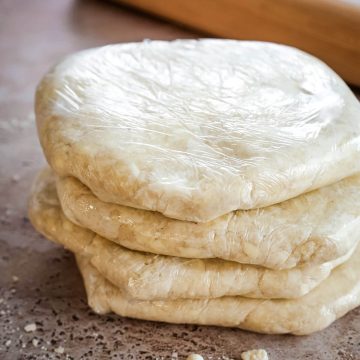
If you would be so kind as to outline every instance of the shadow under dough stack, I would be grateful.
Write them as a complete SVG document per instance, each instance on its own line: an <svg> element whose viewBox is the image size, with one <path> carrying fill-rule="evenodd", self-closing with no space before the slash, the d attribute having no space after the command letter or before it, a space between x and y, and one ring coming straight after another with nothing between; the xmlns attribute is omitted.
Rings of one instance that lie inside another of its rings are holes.
<svg viewBox="0 0 360 360"><path fill-rule="evenodd" d="M322 329L360 304L360 204L358 200L360 185L360 105L346 84L321 61L297 49L270 43L210 39L205 40L151 41L114 45L83 51L68 57L47 73L38 87L36 99L36 117L40 141L50 167L41 171L34 183L29 203L29 216L35 228L50 239L74 252L85 283L89 305L98 313L114 312L122 316L165 322L229 326L265 333L308 334Z"/></svg>

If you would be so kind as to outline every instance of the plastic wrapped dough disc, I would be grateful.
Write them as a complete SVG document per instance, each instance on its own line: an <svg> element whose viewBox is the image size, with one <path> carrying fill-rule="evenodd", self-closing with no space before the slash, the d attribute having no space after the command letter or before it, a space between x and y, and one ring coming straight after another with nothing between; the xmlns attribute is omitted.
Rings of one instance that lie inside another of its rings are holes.
<svg viewBox="0 0 360 360"><path fill-rule="evenodd" d="M236 209L252 209L280 202L339 180L359 171L360 106L357 100L343 81L326 65L312 56L293 48L269 43L226 40L180 40L172 42L154 41L107 46L80 52L67 58L48 73L38 87L36 102L36 115L40 139L49 163L60 176L72 175L85 184L102 200L132 207L157 211L175 219L204 222Z"/></svg>
<svg viewBox="0 0 360 360"><path fill-rule="evenodd" d="M160 213L137 209L101 201L85 186L73 177L57 178L57 192L62 209L67 217L72 221L128 248L141 251L187 258L218 258L276 269L286 269L305 264L314 265L333 260L348 253L360 240L360 203L358 199L360 188L360 175L358 174L335 183L272 206L261 209L232 212L205 223L197 223L172 219L164 216Z"/></svg>

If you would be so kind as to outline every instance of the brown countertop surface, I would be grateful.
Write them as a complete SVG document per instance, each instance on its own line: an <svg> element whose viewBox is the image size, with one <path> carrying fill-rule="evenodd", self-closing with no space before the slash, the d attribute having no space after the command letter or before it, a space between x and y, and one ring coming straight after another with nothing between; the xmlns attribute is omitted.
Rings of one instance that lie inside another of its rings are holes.
<svg viewBox="0 0 360 360"><path fill-rule="evenodd" d="M258 335L235 329L195 326L181 326L128 319L117 316L97 316L87 306L83 285L73 257L70 253L47 241L32 228L26 213L26 201L34 175L45 163L36 135L33 111L33 97L36 84L46 70L63 56L76 50L116 42L138 41L145 38L156 39L167 39L197 37L197 34L106 2L58 0L2 0L0 4L0 244L0 360L29 359L184 359L189 353L196 352L208 359L240 359L240 352L254 348L266 348L271 360L306 359L341 360L360 359L360 308L356 309L324 331L307 337ZM38 328L33 332L25 332L24 326L34 322Z"/></svg>

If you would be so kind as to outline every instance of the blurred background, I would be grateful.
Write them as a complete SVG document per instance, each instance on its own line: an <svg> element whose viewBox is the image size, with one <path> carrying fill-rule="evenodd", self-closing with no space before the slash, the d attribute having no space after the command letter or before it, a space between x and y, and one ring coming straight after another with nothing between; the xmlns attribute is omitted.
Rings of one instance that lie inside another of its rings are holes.
<svg viewBox="0 0 360 360"><path fill-rule="evenodd" d="M110 316L98 317L88 310L82 285L73 259L66 251L57 249L33 230L26 216L26 201L34 175L45 163L37 140L33 110L33 99L36 86L43 74L54 64L68 54L81 49L113 43L158 39L217 37L274 41L296 46L319 57L330 65L349 83L358 95L360 82L360 0L120 0L116 1L74 0L0 0L0 275L0 359L46 359L45 353L62 344L71 354L69 358L116 358L117 352L127 359L152 358L154 354L174 359L193 351L211 351L215 359L227 354L237 358L242 349L265 347L275 358L294 359L294 348L298 357L315 359L311 354L323 354L316 359L354 359L359 349L356 340L360 310L354 310L352 317L344 317L328 330L307 338L268 337L249 333L245 335L237 330L154 324ZM32 346L33 335L23 333L25 321L36 321L41 340L39 347Z"/></svg>

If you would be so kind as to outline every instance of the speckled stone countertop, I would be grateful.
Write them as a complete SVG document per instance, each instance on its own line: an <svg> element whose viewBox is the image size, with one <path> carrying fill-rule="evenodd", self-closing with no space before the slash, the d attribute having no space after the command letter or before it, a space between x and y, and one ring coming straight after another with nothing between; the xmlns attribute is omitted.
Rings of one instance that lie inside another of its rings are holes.
<svg viewBox="0 0 360 360"><path fill-rule="evenodd" d="M198 35L157 20L108 3L92 1L44 0L3 0L0 4L0 223L0 360L29 359L183 359L192 352L200 353L207 359L239 359L242 351L257 348L266 348L271 360L305 359L340 360L360 359L360 308L356 309L324 331L307 337L257 335L239 330L210 327L173 325L128 319L115 316L98 316L88 308L81 279L72 255L63 249L44 240L32 227L26 215L26 201L34 175L44 164L34 125L33 106L33 96L36 83L48 68L66 54L80 49L109 43L141 40L145 38L164 39L197 37ZM36 324L36 331L29 331L28 324Z"/></svg>

